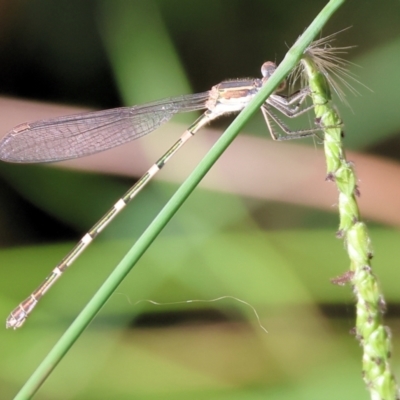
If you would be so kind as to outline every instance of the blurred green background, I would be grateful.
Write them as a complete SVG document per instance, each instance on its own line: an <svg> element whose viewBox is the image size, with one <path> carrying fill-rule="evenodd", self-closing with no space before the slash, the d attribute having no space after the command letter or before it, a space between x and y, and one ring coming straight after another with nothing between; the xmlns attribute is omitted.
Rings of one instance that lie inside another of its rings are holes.
<svg viewBox="0 0 400 400"><path fill-rule="evenodd" d="M36 395L37 399L323 399L368 399L361 377L361 349L349 331L354 325L354 300L350 288L331 286L329 279L346 271L349 264L341 241L334 239L338 221L334 206L330 213L299 205L265 201L197 189ZM257 76L264 60L281 60L286 51L327 2L323 1L163 0L127 1L30 0L0 2L0 95L100 108L138 104L160 98L207 90L225 78ZM34 289L89 227L131 186L131 179L36 166L0 164L0 314L4 320L12 309ZM52 289L21 331L0 330L0 398L8 399L15 394L113 268L178 186L155 181L123 212ZM326 35L353 26L337 37L337 46L357 45L347 58L363 68L353 68L359 80L374 92L357 85L360 97L347 96L352 109L340 107L346 126L346 145L352 149L388 157L398 163L400 114L397 110L400 78L400 2L391 0L384 2L348 2L336 13L322 34ZM370 224L375 254L374 266L389 304L387 323L392 329L394 345L393 368L400 373L399 288L399 234L394 226L384 227L371 219ZM252 309L229 298L214 302L185 302L192 299L212 300L221 296L234 296L254 306L268 335L260 327ZM245 131L256 136L267 136L261 116L250 121ZM212 125L222 129L230 120L224 119ZM146 299L168 304L160 306L138 301ZM176 117L181 121L193 121L193 114Z"/></svg>

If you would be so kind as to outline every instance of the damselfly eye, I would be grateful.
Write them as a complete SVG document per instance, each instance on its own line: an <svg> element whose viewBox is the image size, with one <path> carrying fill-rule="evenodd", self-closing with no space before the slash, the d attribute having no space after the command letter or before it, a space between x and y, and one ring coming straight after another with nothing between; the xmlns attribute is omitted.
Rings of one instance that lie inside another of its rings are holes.
<svg viewBox="0 0 400 400"><path fill-rule="evenodd" d="M263 82L266 82L270 77L275 71L277 66L276 65L274 62L268 61L263 64L261 68L261 72L264 78L263 77ZM277 87L276 92L278 92L284 90L286 86L286 82L284 81L280 83L281 84Z"/></svg>
<svg viewBox="0 0 400 400"><path fill-rule="evenodd" d="M261 72L263 77L266 78L270 77L276 69L276 65L274 62L268 61L263 64L261 68Z"/></svg>

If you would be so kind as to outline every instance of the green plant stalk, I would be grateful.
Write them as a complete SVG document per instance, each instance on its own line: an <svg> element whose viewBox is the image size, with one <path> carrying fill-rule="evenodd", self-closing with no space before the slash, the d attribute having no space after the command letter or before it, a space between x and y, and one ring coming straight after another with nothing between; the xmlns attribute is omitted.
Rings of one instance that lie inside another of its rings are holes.
<svg viewBox="0 0 400 400"><path fill-rule="evenodd" d="M241 112L173 196L121 261L89 302L41 363L15 397L16 400L29 399L34 395L81 334L90 323L108 299L172 217L221 155L238 134L249 119L260 107L266 99L297 64L305 50L336 10L343 4L345 0L331 0L323 9L288 52L283 60L267 83L246 108Z"/></svg>
<svg viewBox="0 0 400 400"><path fill-rule="evenodd" d="M318 69L311 56L305 52L301 61L310 90L316 117L316 121L324 131L324 146L327 168L327 180L334 181L339 191L339 207L340 221L338 237L344 237L347 250L351 262L349 271L341 277L336 279L336 283L343 284L350 279L357 302L356 308L357 312L355 333L363 349L362 368L364 380L373 400L394 400L400 398L396 382L390 368L389 359L391 355L391 345L389 328L383 325L383 313L386 306L376 278L372 272L371 263L372 254L369 237L366 226L361 220L356 198L358 194L357 182L352 164L346 160L345 154L342 143L343 132L341 119L332 103L330 85L324 73Z"/></svg>

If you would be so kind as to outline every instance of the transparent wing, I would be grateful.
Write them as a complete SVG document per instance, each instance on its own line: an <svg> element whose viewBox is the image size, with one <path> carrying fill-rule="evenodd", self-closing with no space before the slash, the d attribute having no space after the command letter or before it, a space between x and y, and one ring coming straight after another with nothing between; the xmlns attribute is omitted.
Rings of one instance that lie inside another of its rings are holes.
<svg viewBox="0 0 400 400"><path fill-rule="evenodd" d="M0 143L0 160L11 162L32 163L58 161L81 157L103 151L146 135L170 119L176 113L205 109L205 103L209 96L209 92L202 93L166 99L138 106L118 108L66 116L22 124L16 127L6 135Z"/></svg>

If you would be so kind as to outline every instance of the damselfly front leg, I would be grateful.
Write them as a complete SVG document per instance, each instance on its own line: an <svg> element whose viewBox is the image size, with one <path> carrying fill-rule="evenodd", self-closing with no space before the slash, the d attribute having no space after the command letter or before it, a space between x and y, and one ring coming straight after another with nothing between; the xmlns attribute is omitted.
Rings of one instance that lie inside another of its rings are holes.
<svg viewBox="0 0 400 400"><path fill-rule="evenodd" d="M309 87L305 87L289 96L280 95L274 94L270 96L261 108L261 110L272 138L279 141L299 139L316 135L320 132L322 132L322 128L316 120L315 125L317 126L304 129L294 130L291 129L276 115L275 110L277 110L288 118L296 118L307 113L314 108L314 105L304 106L304 103L309 96L311 96L311 91ZM280 128L284 134L278 134L275 129L273 123Z"/></svg>

